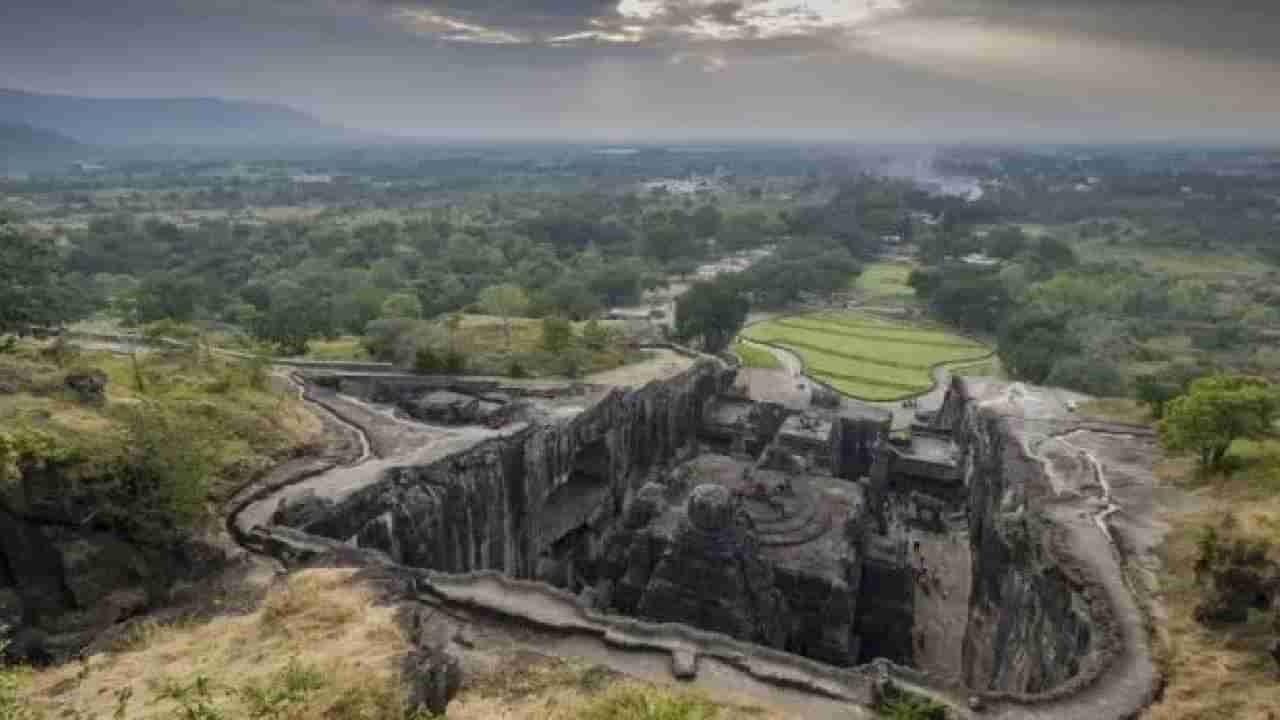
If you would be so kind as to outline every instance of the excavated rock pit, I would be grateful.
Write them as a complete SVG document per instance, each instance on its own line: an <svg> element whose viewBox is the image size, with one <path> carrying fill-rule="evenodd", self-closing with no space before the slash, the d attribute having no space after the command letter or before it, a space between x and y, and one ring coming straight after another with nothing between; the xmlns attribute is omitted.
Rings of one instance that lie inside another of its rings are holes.
<svg viewBox="0 0 1280 720"><path fill-rule="evenodd" d="M330 470L249 502L233 521L250 543L293 559L350 551L370 554L389 564L431 571L423 582L435 596L523 619L533 625L601 635L611 647L670 647L677 677L697 676L698 657L735 657L753 678L789 673L789 684L855 702L870 702L874 676L886 675L969 716L975 706L996 717L1126 717L1140 710L1154 692L1156 678L1143 628L1143 596L1126 581L1125 560L1109 530L1120 508L1106 480L1109 459L1132 472L1152 450L1141 429L1081 424L1052 394L1017 385L956 378L940 410L913 426L910 439L889 439L889 414L857 403L809 414L729 396L734 373L706 358L677 376L636 389L483 383L373 374L329 374L311 379L312 399L367 434L372 457L357 466Z"/></svg>

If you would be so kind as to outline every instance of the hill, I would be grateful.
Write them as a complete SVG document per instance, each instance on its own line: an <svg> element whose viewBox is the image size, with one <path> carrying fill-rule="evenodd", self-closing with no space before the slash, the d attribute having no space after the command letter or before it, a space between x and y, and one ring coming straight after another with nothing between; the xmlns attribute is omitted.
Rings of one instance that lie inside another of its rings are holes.
<svg viewBox="0 0 1280 720"><path fill-rule="evenodd" d="M305 113L283 105L212 98L111 99L55 95L0 89L0 123L22 124L49 129L87 143L103 145L253 145L342 143L371 139L367 135L338 126L325 123Z"/></svg>
<svg viewBox="0 0 1280 720"><path fill-rule="evenodd" d="M88 147L61 133L25 124L12 124L0 122L0 172L18 172L62 166L79 158Z"/></svg>
<svg viewBox="0 0 1280 720"><path fill-rule="evenodd" d="M77 149L83 147L81 143L60 133L24 124L11 124L0 122L0 155L15 153L42 152L50 150Z"/></svg>

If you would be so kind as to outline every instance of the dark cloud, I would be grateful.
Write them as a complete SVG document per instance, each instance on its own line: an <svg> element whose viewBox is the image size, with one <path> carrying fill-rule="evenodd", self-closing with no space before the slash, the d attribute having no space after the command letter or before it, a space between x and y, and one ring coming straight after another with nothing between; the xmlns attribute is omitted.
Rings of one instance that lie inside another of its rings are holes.
<svg viewBox="0 0 1280 720"><path fill-rule="evenodd" d="M1267 61L1280 60L1280 0L907 0L907 13L919 17L960 17L1062 32L1077 32L1114 41L1166 47L1218 55L1254 58Z"/></svg>
<svg viewBox="0 0 1280 720"><path fill-rule="evenodd" d="M1280 112L1280 0L676 0L125 0L0 0L0 83L44 91L102 95L218 95L283 101L348 124L419 135L571 138L704 136L934 140L964 138L1113 138L1219 135L1280 138L1274 119Z"/></svg>

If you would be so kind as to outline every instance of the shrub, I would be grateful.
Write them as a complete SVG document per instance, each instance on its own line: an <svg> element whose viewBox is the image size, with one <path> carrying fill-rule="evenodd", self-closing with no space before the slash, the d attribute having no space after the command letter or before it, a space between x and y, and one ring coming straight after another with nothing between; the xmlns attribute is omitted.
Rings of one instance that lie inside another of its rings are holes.
<svg viewBox="0 0 1280 720"><path fill-rule="evenodd" d="M718 708L708 700L696 694L631 685L625 685L613 688L591 702L578 713L577 720L711 720L718 716Z"/></svg>
<svg viewBox="0 0 1280 720"><path fill-rule="evenodd" d="M900 688L890 682L874 707L879 716L893 720L947 720L948 714L945 706L928 698L920 696Z"/></svg>
<svg viewBox="0 0 1280 720"><path fill-rule="evenodd" d="M541 338L541 347L548 352L557 353L567 350L573 342L573 332L571 323L566 319L552 316L542 319Z"/></svg>
<svg viewBox="0 0 1280 720"><path fill-rule="evenodd" d="M414 357L413 368L414 373L427 374L432 374L440 372L444 367L444 361L437 353L430 348L426 347L421 347L416 350Z"/></svg>
<svg viewBox="0 0 1280 720"><path fill-rule="evenodd" d="M1097 396L1114 397L1124 395L1126 388L1126 380L1122 373L1111 363L1098 359L1092 359L1077 355L1070 355L1059 359L1055 362L1045 382L1051 386L1062 387Z"/></svg>
<svg viewBox="0 0 1280 720"><path fill-rule="evenodd" d="M513 359L508 366L507 374L512 378L520 379L529 377L529 373L522 363L517 359Z"/></svg>
<svg viewBox="0 0 1280 720"><path fill-rule="evenodd" d="M36 715L20 696L21 680L20 670L5 666L0 659L0 720L36 720ZM2 657L8 644L0 639L0 657ZM6 627L0 625L0 637L8 631Z"/></svg>
<svg viewBox="0 0 1280 720"><path fill-rule="evenodd" d="M159 405L149 404L116 410L117 415L124 427L123 456L104 471L94 490L99 496L97 517L101 522L124 530L135 537L156 542L192 531L206 519L206 502L209 479L216 471L216 452L206 440L213 433L194 412L180 412Z"/></svg>
<svg viewBox="0 0 1280 720"><path fill-rule="evenodd" d="M608 329L601 325L598 321L593 319L587 323L583 330L583 336L584 344L590 349L594 351L601 351L607 348L610 340L610 333Z"/></svg>
<svg viewBox="0 0 1280 720"><path fill-rule="evenodd" d="M467 366L467 358L466 354L458 350L451 349L445 353L443 365L444 371L449 374L462 374L466 372Z"/></svg>

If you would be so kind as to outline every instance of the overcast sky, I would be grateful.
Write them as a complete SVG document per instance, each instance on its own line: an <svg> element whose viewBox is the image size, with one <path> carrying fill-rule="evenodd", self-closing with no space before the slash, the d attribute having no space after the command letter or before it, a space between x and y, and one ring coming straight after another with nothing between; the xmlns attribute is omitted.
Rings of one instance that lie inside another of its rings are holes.
<svg viewBox="0 0 1280 720"><path fill-rule="evenodd" d="M966 140L1074 140L1235 139L1280 141L1280 0L0 0L0 85L29 90L107 96L224 96L284 102L349 126L423 137L614 139L740 138L935 141Z"/></svg>

